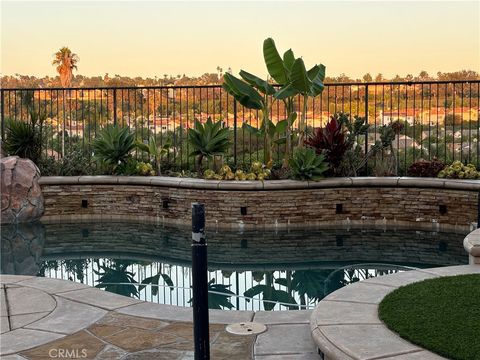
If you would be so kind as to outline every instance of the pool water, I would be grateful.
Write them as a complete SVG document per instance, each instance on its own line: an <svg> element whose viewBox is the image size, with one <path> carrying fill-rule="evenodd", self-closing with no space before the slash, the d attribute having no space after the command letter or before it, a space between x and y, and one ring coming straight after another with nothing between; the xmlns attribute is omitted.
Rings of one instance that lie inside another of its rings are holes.
<svg viewBox="0 0 480 360"><path fill-rule="evenodd" d="M207 231L209 279L209 307L228 310L270 310L309 309L328 294L347 284L377 276L420 268L467 264L469 259L462 245L466 233L451 233L390 229L343 228L339 229L323 229L264 231ZM1 273L42 276L80 282L120 294L158 303L190 307L191 291L191 233L189 228L172 227L147 224L106 222L102 223L27 224L15 226L2 226L1 257Z"/></svg>

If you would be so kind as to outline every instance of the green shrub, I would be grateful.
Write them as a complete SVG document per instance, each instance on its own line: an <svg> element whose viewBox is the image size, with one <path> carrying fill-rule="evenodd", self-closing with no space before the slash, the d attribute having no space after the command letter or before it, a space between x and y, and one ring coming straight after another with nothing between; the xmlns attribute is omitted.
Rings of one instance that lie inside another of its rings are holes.
<svg viewBox="0 0 480 360"><path fill-rule="evenodd" d="M294 151L293 156L289 163L291 169L292 177L298 180L311 180L316 181L322 178L323 173L328 170L328 164L325 160L324 154L317 155L313 149L309 148L299 148Z"/></svg>
<svg viewBox="0 0 480 360"><path fill-rule="evenodd" d="M94 175L97 173L96 165L88 155L85 150L81 148L81 144L75 146L67 152L64 157L57 160L53 156L42 157L37 164L40 170L42 176L71 176Z"/></svg>

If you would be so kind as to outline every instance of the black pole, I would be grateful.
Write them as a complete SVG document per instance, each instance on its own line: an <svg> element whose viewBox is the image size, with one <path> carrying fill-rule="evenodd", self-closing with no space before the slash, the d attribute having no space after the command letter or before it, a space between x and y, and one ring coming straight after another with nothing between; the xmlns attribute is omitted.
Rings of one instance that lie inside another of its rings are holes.
<svg viewBox="0 0 480 360"><path fill-rule="evenodd" d="M4 113L4 90L2 89L0 89L0 95L1 111L0 117L1 125L1 136L3 142L5 140L5 136Z"/></svg>
<svg viewBox="0 0 480 360"><path fill-rule="evenodd" d="M113 116L114 124L116 127L117 123L117 90L115 87L113 90ZM108 94L108 91L107 92Z"/></svg>
<svg viewBox="0 0 480 360"><path fill-rule="evenodd" d="M369 114L368 110L369 104L369 95L368 90L369 92L368 84L366 84L365 87L365 122L367 126L368 124L368 116ZM365 147L364 152L366 157L368 153L368 129L365 134ZM365 176L368 176L368 159L367 159L364 170Z"/></svg>
<svg viewBox="0 0 480 360"><path fill-rule="evenodd" d="M235 167L237 164L237 103L235 99L233 99L234 103L233 101L234 120L234 161Z"/></svg>
<svg viewBox="0 0 480 360"><path fill-rule="evenodd" d="M204 205L199 203L192 203L192 282L193 294L192 298L194 333L194 360L205 360L210 359L209 342L209 324L208 301L207 261L207 244L205 238L205 212Z"/></svg>
<svg viewBox="0 0 480 360"><path fill-rule="evenodd" d="M477 199L477 229L480 229L480 192L478 192L477 197L478 201Z"/></svg>

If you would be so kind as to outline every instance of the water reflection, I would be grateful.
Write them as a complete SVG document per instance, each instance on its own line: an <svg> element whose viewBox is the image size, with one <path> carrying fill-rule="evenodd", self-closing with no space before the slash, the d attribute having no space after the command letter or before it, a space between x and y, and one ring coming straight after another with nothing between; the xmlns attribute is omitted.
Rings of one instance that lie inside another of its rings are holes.
<svg viewBox="0 0 480 360"><path fill-rule="evenodd" d="M418 232L414 231L325 229L323 230L231 233L207 234L209 242L209 304L211 308L231 310L276 310L312 308L321 299L342 286L371 277L408 270L414 267L427 267L464 264L469 262L462 245L464 234ZM123 295L159 303L186 306L191 304L190 234L188 229L166 228L140 224L97 223L93 224L59 224L45 225L37 224L10 228L2 226L2 273L38 275L75 281Z"/></svg>

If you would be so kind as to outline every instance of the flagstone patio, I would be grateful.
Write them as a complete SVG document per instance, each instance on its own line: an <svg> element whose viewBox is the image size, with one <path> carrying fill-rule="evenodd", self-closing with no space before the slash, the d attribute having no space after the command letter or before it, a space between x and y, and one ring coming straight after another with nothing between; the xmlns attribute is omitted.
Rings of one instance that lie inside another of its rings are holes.
<svg viewBox="0 0 480 360"><path fill-rule="evenodd" d="M191 309L145 302L106 292L80 284L67 281L36 277L1 275L1 326L0 355L4 360L71 358L94 359L98 360L117 359L139 360L144 359L193 359L193 330ZM211 359L318 359L316 347L311 337L309 319L312 311L270 312L230 311L210 310ZM257 336L245 336L233 335L225 331L226 324L253 320L267 324L267 331Z"/></svg>

